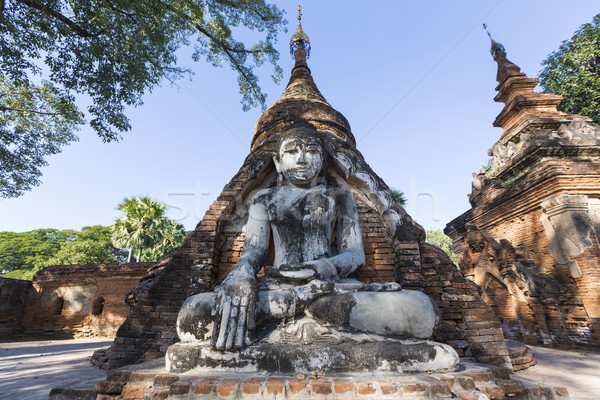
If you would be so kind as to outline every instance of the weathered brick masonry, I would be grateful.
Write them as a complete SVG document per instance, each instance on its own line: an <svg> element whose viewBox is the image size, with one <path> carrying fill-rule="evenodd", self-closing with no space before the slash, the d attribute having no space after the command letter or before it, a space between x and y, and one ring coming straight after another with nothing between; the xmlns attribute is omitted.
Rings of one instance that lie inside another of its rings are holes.
<svg viewBox="0 0 600 400"><path fill-rule="evenodd" d="M21 320L21 316L23 315L28 294L32 288L31 282L23 280L4 278L0 278L0 337L4 337L13 336L18 331Z"/></svg>
<svg viewBox="0 0 600 400"><path fill-rule="evenodd" d="M35 275L32 282L12 279L0 279L0 334L7 336L58 338L101 337L113 337L129 312L129 308L124 299L125 294L138 284L140 278L153 263L124 264L95 264L46 267Z"/></svg>
<svg viewBox="0 0 600 400"><path fill-rule="evenodd" d="M600 127L577 115L569 115L555 110L562 97L557 95L532 92L538 80L527 78L518 67L506 59L506 52L493 42L492 52L498 64L498 94L495 99L506 104L493 125L504 128L501 139L492 147L489 166L475 176L470 201L473 208L448 224L445 231L454 241L462 271L484 289L484 298L502 320L505 336L533 344L562 345L583 344L596 346L600 344L600 245Z"/></svg>

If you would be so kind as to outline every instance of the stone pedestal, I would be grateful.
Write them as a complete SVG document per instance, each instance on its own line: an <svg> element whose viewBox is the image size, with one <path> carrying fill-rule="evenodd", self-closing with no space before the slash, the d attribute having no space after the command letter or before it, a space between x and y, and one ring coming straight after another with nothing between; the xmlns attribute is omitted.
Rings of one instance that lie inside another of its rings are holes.
<svg viewBox="0 0 600 400"><path fill-rule="evenodd" d="M407 341L383 340L360 343L351 341L334 344L326 343L296 344L298 345L259 343L237 352L224 352L212 350L208 347L190 343L178 343L169 347L166 358L167 370L171 372L180 373L194 369L224 372L244 372L293 373L310 373L316 371L327 373L364 372L394 372L407 373L433 371L456 371L460 361L455 350L447 345L430 341Z"/></svg>

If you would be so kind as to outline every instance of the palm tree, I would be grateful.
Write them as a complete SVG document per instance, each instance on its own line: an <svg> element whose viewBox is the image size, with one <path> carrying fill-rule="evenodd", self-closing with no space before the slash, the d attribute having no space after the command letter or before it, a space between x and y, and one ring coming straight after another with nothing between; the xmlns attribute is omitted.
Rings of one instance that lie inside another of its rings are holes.
<svg viewBox="0 0 600 400"><path fill-rule="evenodd" d="M130 199L126 198L118 205L118 209L124 213L111 227L113 246L129 249L128 262L131 262L133 251L137 250L136 262L140 262L140 260L143 249L154 247L160 231L160 226L164 223L165 219L164 214L166 210L166 206L148 197L139 197Z"/></svg>
<svg viewBox="0 0 600 400"><path fill-rule="evenodd" d="M390 190L395 199L399 204L403 206L406 205L406 198L404 192L394 188L391 188Z"/></svg>
<svg viewBox="0 0 600 400"><path fill-rule="evenodd" d="M146 248L142 254L142 259L145 261L158 261L161 257L182 244L185 238L186 234L184 226L176 221L164 218L160 224L154 236L154 246L151 248Z"/></svg>

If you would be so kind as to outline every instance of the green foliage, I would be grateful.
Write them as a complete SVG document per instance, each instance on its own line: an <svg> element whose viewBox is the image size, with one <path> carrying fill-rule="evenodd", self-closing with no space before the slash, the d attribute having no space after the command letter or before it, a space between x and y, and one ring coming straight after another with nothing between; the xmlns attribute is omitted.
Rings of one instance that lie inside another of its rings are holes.
<svg viewBox="0 0 600 400"><path fill-rule="evenodd" d="M426 230L426 241L440 248L447 254L454 264L458 267L458 258L454 251L452 244L453 243L451 238L445 235L442 231L438 229L439 230Z"/></svg>
<svg viewBox="0 0 600 400"><path fill-rule="evenodd" d="M125 114L126 107L142 105L142 95L160 84L163 78L173 81L190 74L189 69L178 64L176 50L193 43L195 62L203 58L215 66L227 64L236 72L244 111L259 104L264 107L266 97L262 92L253 69L268 63L273 65L273 81L280 81L283 72L277 64L280 55L273 46L285 22L282 11L262 0L227 1L215 0L160 0L146 1L110 0L67 1L12 0L0 2L0 195L7 197L17 196L39 183L39 167L45 165L44 156L58 153L63 146L76 139L73 131L83 122L82 114L75 105L73 94L87 94L93 103L86 109L91 116L90 125L104 141L118 140L121 133L130 129L130 123ZM235 39L242 28L258 31L262 39L251 45Z"/></svg>
<svg viewBox="0 0 600 400"><path fill-rule="evenodd" d="M110 228L97 225L82 228L80 232L72 230L40 229L23 233L5 232L0 232L0 271L4 274L1 276L22 279L31 279L36 272L49 265L65 264L123 262L127 253L120 249L113 247L110 238L111 234Z"/></svg>
<svg viewBox="0 0 600 400"><path fill-rule="evenodd" d="M117 208L124 213L111 227L112 235L112 241L115 247L124 247L129 249L128 263L132 258L133 252L137 250L136 261L157 261L164 255L182 243L185 237L185 231L184 226L164 217L166 206L148 197L140 197L136 198L125 199Z"/></svg>
<svg viewBox="0 0 600 400"><path fill-rule="evenodd" d="M31 269L20 269L8 272L1 275L0 276L4 278L20 279L25 280L33 280L33 276L42 268L37 268Z"/></svg>
<svg viewBox="0 0 600 400"><path fill-rule="evenodd" d="M61 147L77 139L73 132L77 129L77 125L83 123L83 114L74 106L72 97L57 89L48 81L36 86L25 80L11 80L0 71L0 196L5 198L18 196L40 183L41 167L47 165L44 157L61 152Z"/></svg>
<svg viewBox="0 0 600 400"><path fill-rule="evenodd" d="M182 244L187 235L183 225L172 220L164 219L159 225L158 230L154 236L154 245L152 248L148 248L143 251L141 259L146 262L153 261L157 261L171 251Z"/></svg>
<svg viewBox="0 0 600 400"><path fill-rule="evenodd" d="M106 262L110 257L108 249L102 243L91 240L77 240L75 241L65 243L55 255L46 262L47 265L64 265L81 264L102 263Z"/></svg>
<svg viewBox="0 0 600 400"><path fill-rule="evenodd" d="M392 194L398 203L399 203L403 206L406 205L407 200L406 199L404 192L394 188L392 188L389 190L393 193Z"/></svg>
<svg viewBox="0 0 600 400"><path fill-rule="evenodd" d="M600 123L600 14L594 16L592 22L584 24L578 29L570 40L563 41L558 50L550 54L547 59L542 62L544 68L540 73L540 81L545 92L562 94L563 100L557 109L570 113L575 113L591 117L596 123Z"/></svg>
<svg viewBox="0 0 600 400"><path fill-rule="evenodd" d="M37 267L43 266L46 261L59 251L61 244L75 238L75 231L68 230L62 231L54 229L40 229L22 233L6 232L0 232L0 270L3 272L18 270L31 270Z"/></svg>

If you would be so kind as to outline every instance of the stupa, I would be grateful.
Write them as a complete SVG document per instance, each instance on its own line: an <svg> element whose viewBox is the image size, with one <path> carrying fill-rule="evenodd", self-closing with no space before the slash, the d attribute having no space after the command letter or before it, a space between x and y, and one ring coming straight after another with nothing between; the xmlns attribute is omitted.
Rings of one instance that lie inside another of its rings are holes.
<svg viewBox="0 0 600 400"><path fill-rule="evenodd" d="M504 46L491 39L491 53L498 66L495 101L504 103L504 107L493 123L504 130L489 152L489 162L474 178L469 200L472 208L449 223L444 230L454 241L462 271L482 287L485 298L502 320L505 337L530 344L555 345L585 345L597 347L600 343L600 305L597 288L600 283L600 269L597 262L600 252L600 128L590 118L558 111L557 106L563 98L558 94L533 92L539 79L527 77L518 66L508 60Z"/></svg>
<svg viewBox="0 0 600 400"><path fill-rule="evenodd" d="M412 219L395 199L389 188L370 167L357 148L348 120L330 105L317 88L307 63L310 52L310 41L303 31L299 20L298 32L292 37L291 46L295 61L289 82L280 99L271 105L256 123L251 151L240 170L210 207L203 219L181 247L166 256L154 266L127 297L132 311L119 330L110 354L109 365L113 368L164 356L168 347L179 340L175 328L178 313L185 299L199 293L210 292L224 280L241 257L244 244L249 202L259 190L276 186L278 176L272 157L278 150L277 136L297 123L305 123L327 138L325 147L329 160L325 175L330 184L351 192L356 205L365 259L360 270L353 276L360 282L378 284L394 281L404 289L421 291L431 298L440 312L433 339L452 346L460 356L470 356L482 362L511 367L507 349L497 318L479 295L478 287L466 279L442 251L426 242L423 228ZM266 262L274 256L268 253Z"/></svg>

